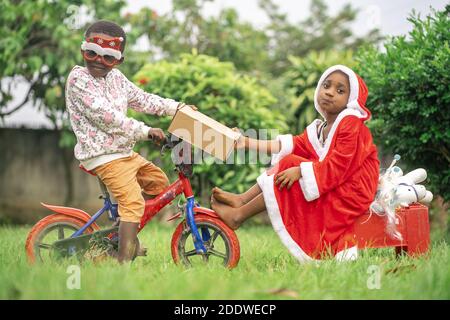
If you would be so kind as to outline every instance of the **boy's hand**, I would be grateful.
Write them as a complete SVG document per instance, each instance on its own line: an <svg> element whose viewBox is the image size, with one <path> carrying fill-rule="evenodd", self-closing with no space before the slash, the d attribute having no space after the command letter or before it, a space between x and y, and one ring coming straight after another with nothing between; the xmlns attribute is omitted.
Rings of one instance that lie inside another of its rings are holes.
<svg viewBox="0 0 450 320"><path fill-rule="evenodd" d="M288 191L296 180L297 182L301 177L301 171L299 166L297 167L292 167L283 171L275 176L275 184L280 186L279 188L281 191L283 187L287 186Z"/></svg>
<svg viewBox="0 0 450 320"><path fill-rule="evenodd" d="M148 132L148 138L158 143L164 140L165 139L165 135L163 130L159 128L151 128Z"/></svg>

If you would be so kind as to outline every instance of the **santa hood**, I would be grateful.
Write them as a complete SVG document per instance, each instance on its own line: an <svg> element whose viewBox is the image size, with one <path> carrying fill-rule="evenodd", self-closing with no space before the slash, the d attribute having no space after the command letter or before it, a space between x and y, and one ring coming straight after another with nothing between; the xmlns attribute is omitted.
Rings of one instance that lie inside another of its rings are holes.
<svg viewBox="0 0 450 320"><path fill-rule="evenodd" d="M336 65L327 69L321 76L315 91L314 98L314 104L317 111L324 117L323 111L319 105L317 97L320 88L323 82L329 75L335 71L340 71L344 73L348 76L350 85L350 91L348 103L347 108L356 110L358 113L360 118L365 121L370 119L371 115L370 111L365 105L368 95L368 91L367 87L362 78L357 75L354 71L347 67L343 65Z"/></svg>

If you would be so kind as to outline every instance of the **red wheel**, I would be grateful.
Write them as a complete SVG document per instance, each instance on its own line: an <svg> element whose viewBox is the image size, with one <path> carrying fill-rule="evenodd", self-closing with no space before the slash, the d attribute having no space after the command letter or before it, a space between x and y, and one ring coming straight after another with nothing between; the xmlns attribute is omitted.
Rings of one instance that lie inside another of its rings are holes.
<svg viewBox="0 0 450 320"><path fill-rule="evenodd" d="M185 220L178 225L172 237L171 248L172 256L176 264L180 262L187 266L191 266L202 263L216 263L221 264L230 269L236 267L240 258L240 247L238 239L234 231L230 228L221 220L204 214L195 214L195 221L199 231L203 239L207 252L204 254L198 254L195 249L192 237L192 233Z"/></svg>
<svg viewBox="0 0 450 320"><path fill-rule="evenodd" d="M53 214L42 219L32 227L28 235L25 246L28 259L30 263L34 263L37 261L44 262L50 259L50 249L53 242L64 239L72 235L76 231L80 229L85 223L85 222L73 217L57 214ZM90 226L84 233L85 234L91 233L95 230Z"/></svg>

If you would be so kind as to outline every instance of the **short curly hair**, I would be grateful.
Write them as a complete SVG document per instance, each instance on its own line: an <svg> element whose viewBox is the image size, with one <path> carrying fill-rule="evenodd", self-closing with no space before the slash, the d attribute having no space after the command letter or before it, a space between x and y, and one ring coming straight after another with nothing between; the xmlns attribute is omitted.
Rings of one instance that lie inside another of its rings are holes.
<svg viewBox="0 0 450 320"><path fill-rule="evenodd" d="M122 27L113 22L105 20L100 20L96 22L95 22L91 25L88 28L85 33L85 37L87 37L92 33L103 33L109 35L113 37L121 37L124 39L122 43L121 50L123 52L125 48L126 40L126 34Z"/></svg>

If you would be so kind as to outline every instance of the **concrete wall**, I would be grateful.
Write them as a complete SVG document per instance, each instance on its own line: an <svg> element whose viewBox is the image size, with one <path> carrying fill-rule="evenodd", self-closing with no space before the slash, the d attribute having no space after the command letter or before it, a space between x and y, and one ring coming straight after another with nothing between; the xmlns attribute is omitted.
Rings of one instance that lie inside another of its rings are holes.
<svg viewBox="0 0 450 320"><path fill-rule="evenodd" d="M66 205L80 208L92 214L102 207L103 202L97 198L100 194L97 178L86 173L79 169L72 150L64 150L58 147L59 137L57 132L44 129L40 130L0 128L0 221L4 221L33 224L42 217L49 214L49 211L41 206L40 202L58 205ZM69 158L70 171L74 179L73 200L69 203L65 203L69 190L65 181L64 157Z"/></svg>

